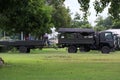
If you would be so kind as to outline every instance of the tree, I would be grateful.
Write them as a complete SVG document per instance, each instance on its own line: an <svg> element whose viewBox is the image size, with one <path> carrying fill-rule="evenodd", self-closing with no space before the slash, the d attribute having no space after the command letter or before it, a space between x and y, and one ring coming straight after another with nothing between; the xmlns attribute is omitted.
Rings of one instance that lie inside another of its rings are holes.
<svg viewBox="0 0 120 80"><path fill-rule="evenodd" d="M81 18L80 14L78 13L76 13L74 18L71 23L71 27L80 28L92 28L91 24L86 20Z"/></svg>
<svg viewBox="0 0 120 80"><path fill-rule="evenodd" d="M98 32L99 31L112 28L113 24L113 21L111 17L109 15L107 18L103 19L104 18L100 16L96 19L95 23L96 21L96 25L95 28Z"/></svg>
<svg viewBox="0 0 120 80"><path fill-rule="evenodd" d="M118 20L119 21L114 21L113 24L112 28L120 29L120 21Z"/></svg>
<svg viewBox="0 0 120 80"><path fill-rule="evenodd" d="M66 9L66 8L63 2L65 1L63 0L47 0L48 4L52 6L53 7L52 20L53 23L55 28L57 29L61 27L70 27L71 17L69 13L69 9Z"/></svg>
<svg viewBox="0 0 120 80"><path fill-rule="evenodd" d="M97 13L101 13L104 9L106 7L109 5L110 5L109 12L111 14L111 18L112 17L115 19L119 20L120 18L120 0L95 0L94 3L94 9L95 9ZM85 11L85 17L87 17L87 15L89 7L90 0L78 0L78 1L80 4L81 9L84 13Z"/></svg>
<svg viewBox="0 0 120 80"><path fill-rule="evenodd" d="M44 32L50 32L50 28L52 25L51 26L51 21L52 7L49 6L45 4L45 0L0 0L0 28L1 28L6 31L8 32L8 31L13 33L14 32L20 32L22 31L27 34L29 33L38 34L36 35L40 34L39 35L46 33Z"/></svg>
<svg viewBox="0 0 120 80"><path fill-rule="evenodd" d="M104 19L103 26L105 26L107 29L112 28L113 23L113 19L109 16L108 17Z"/></svg>
<svg viewBox="0 0 120 80"><path fill-rule="evenodd" d="M102 31L107 29L103 26L95 26L94 29L96 31Z"/></svg>

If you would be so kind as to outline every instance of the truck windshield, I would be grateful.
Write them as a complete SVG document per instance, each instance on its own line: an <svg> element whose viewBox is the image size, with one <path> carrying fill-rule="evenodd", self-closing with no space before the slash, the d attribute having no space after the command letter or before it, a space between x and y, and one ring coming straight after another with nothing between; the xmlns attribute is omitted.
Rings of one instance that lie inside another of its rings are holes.
<svg viewBox="0 0 120 80"><path fill-rule="evenodd" d="M110 41L108 40L113 40L113 37L111 32L108 32L106 33L105 34L106 41L107 40Z"/></svg>

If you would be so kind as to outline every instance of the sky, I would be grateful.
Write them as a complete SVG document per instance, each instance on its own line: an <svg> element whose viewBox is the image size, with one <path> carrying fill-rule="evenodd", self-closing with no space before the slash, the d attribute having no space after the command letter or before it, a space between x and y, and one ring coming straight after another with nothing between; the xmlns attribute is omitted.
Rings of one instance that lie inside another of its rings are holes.
<svg viewBox="0 0 120 80"><path fill-rule="evenodd" d="M70 7L69 8L72 14L71 15L72 18L74 18L75 13L78 12L81 16L82 14L83 13L79 10L80 6L78 2L78 0L65 0L64 5L65 3L66 8ZM88 18L89 23L90 22L92 26L95 26L95 22L96 18L97 18L96 13L93 7L93 5L92 5L95 0L91 0L90 4L89 13L90 11L90 16ZM108 15L108 8L109 7L105 8L103 12L101 14L97 14L104 17L102 18L106 18Z"/></svg>

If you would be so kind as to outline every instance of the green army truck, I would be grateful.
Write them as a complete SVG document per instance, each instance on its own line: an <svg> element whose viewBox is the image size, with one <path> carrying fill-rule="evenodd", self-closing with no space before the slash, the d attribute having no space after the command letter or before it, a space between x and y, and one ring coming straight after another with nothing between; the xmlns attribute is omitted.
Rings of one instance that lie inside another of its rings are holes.
<svg viewBox="0 0 120 80"><path fill-rule="evenodd" d="M68 52L71 53L75 53L79 50L78 49L83 52L87 52L91 50L99 50L103 53L109 53L114 50L116 49L114 49L115 47L115 43L114 34L110 31L106 31L96 32L92 29L88 29L72 28L61 28L57 31L59 32L58 41L58 46L61 48L67 47L68 48Z"/></svg>

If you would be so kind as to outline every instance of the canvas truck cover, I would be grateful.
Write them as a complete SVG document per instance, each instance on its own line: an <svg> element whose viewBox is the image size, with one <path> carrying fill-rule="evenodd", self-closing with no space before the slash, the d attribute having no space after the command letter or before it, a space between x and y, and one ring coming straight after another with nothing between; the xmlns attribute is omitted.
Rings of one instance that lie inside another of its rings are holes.
<svg viewBox="0 0 120 80"><path fill-rule="evenodd" d="M59 28L58 32L62 33L67 32L73 32L86 33L92 33L96 32L92 29L86 29L74 28Z"/></svg>

